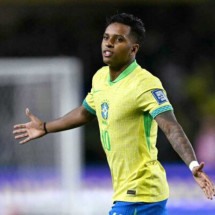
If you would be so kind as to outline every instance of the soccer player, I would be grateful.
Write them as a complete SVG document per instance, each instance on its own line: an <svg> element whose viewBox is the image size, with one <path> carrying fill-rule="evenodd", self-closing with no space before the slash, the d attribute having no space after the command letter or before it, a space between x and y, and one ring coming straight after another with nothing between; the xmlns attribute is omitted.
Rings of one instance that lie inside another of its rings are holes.
<svg viewBox="0 0 215 215"><path fill-rule="evenodd" d="M165 171L157 159L157 150L156 146L157 128L159 126L165 134L174 149L190 169L195 180L202 190L208 199L213 199L215 192L214 185L207 175L203 171L204 163L198 163L196 156L191 145L182 128L174 115L173 108L168 99L160 80L149 72L141 67L135 60L136 55L143 42L145 31L143 23L140 19L130 14L123 13L114 15L108 19L101 46L102 52L103 62L107 65L98 70L95 74L92 81L92 88L84 100L81 106L75 109L63 116L55 120L45 123L34 115L26 108L26 114L30 120L28 123L20 124L14 126L14 134L16 139L21 139L19 144L22 144L50 133L62 131L75 128L85 124L97 117L99 125L101 140L107 158L111 173L114 191L113 200L114 203L109 215L167 215L166 204L169 195L168 186Z"/></svg>

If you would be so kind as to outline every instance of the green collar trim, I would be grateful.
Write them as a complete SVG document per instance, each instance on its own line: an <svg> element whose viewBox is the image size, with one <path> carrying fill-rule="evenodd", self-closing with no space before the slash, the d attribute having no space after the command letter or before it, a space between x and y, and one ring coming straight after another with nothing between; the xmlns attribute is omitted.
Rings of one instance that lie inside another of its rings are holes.
<svg viewBox="0 0 215 215"><path fill-rule="evenodd" d="M112 85L117 82L121 80L127 76L132 72L135 70L138 65L136 61L137 60L134 60L119 76L113 81L111 81L110 77L110 73L108 76L108 82L111 86Z"/></svg>

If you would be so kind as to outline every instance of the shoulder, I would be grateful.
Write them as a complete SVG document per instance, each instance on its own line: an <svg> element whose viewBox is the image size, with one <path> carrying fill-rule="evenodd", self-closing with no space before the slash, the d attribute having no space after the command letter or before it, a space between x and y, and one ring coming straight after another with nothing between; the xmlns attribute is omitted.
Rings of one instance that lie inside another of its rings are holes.
<svg viewBox="0 0 215 215"><path fill-rule="evenodd" d="M99 76L101 76L107 73L108 73L109 69L109 67L108 66L104 66L99 69L97 71L94 75L93 78Z"/></svg>
<svg viewBox="0 0 215 215"><path fill-rule="evenodd" d="M140 66L139 65L136 69L136 74L137 74L139 79L144 80L149 80L147 79L155 80L159 80L159 78L154 75L149 71L148 70L143 68Z"/></svg>
<svg viewBox="0 0 215 215"><path fill-rule="evenodd" d="M109 68L108 66L104 66L102 67L98 70L96 70L98 71L94 74L93 79L100 78L100 77L106 75L104 74L108 74Z"/></svg>
<svg viewBox="0 0 215 215"><path fill-rule="evenodd" d="M103 85L107 79L109 71L109 67L107 66L103 66L105 67L101 67L94 75L92 79L92 86L94 87Z"/></svg>
<svg viewBox="0 0 215 215"><path fill-rule="evenodd" d="M162 84L159 78L152 74L152 73L145 69L140 66L139 65L136 69L135 74L135 80L136 80L138 85L145 91L147 91L151 89L159 88L163 88Z"/></svg>

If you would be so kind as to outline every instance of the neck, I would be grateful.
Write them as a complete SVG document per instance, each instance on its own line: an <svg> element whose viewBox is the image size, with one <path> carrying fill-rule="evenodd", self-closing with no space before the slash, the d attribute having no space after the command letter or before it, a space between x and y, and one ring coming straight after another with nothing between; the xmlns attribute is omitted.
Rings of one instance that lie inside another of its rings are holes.
<svg viewBox="0 0 215 215"><path fill-rule="evenodd" d="M124 66L114 66L116 67L112 66L109 66L110 77L111 81L113 81L127 68L134 60L133 58L132 60L128 62L129 63L122 65Z"/></svg>

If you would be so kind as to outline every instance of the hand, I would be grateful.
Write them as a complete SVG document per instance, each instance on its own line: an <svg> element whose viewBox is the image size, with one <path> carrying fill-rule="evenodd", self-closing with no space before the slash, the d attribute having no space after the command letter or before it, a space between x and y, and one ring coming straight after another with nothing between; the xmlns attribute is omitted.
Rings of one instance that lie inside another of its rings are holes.
<svg viewBox="0 0 215 215"><path fill-rule="evenodd" d="M212 200L215 195L215 187L213 183L209 177L202 171L204 166L204 164L202 161L199 166L193 168L192 172L193 174L193 176L195 180L200 187L203 191L205 195L207 198Z"/></svg>
<svg viewBox="0 0 215 215"><path fill-rule="evenodd" d="M28 142L31 140L44 136L46 133L44 129L44 122L39 119L30 112L28 108L26 108L26 115L30 120L30 122L23 124L18 124L14 126L13 134L15 135L15 139L24 139L19 142L21 144L23 144Z"/></svg>

